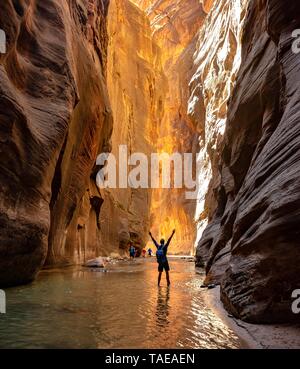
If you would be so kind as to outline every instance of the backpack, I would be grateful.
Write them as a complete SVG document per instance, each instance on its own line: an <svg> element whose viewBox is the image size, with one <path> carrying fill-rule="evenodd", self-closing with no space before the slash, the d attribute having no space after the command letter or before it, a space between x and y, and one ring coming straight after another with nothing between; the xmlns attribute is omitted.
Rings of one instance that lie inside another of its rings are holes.
<svg viewBox="0 0 300 369"><path fill-rule="evenodd" d="M158 263L162 263L166 262L166 256L164 251L164 247L163 246L159 246L156 253L157 261Z"/></svg>

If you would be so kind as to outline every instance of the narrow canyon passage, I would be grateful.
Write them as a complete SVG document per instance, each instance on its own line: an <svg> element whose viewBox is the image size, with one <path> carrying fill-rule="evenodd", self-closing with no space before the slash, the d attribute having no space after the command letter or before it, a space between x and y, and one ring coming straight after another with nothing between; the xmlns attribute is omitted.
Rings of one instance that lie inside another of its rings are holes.
<svg viewBox="0 0 300 369"><path fill-rule="evenodd" d="M193 55L195 40L199 28L207 14L203 9L202 4L195 0L174 2L170 1L156 2L144 2L132 0L111 0L108 12L108 26L107 84L114 124L112 135L112 153L117 159L120 145L125 145L129 154L143 153L149 159L152 153L173 155L175 153L190 153L195 155L198 147L199 134L196 125L188 115L189 83L193 73ZM173 246L173 254L195 254L196 226L195 218L196 200L185 199L184 188L163 188L160 182L159 188L143 189L104 189L102 194L104 199L100 215L101 229L101 241L107 245L108 251L122 249L120 242L126 247L128 239L133 239L137 247L142 247L147 241L149 227L159 237L166 237L175 227L177 231Z"/></svg>
<svg viewBox="0 0 300 369"><path fill-rule="evenodd" d="M200 288L204 275L196 275L193 263L171 258L172 278L172 287L167 289L165 280L159 290L156 285L157 275L157 266L155 258L151 260L136 260L130 263L126 262L108 267L106 274L102 271L92 271L79 267L71 267L66 269L43 271L32 285L7 289L7 314L0 319L0 348L7 348L175 348L238 348L243 346L238 338L214 313L206 304L204 297L206 291Z"/></svg>
<svg viewBox="0 0 300 369"><path fill-rule="evenodd" d="M0 4L0 36L5 34L4 45L0 45L0 297L7 295L7 313L0 316L0 347L141 348L240 348L244 344L215 314L206 299L207 288L218 291L214 298L226 308L226 317L241 324L258 324L256 334L263 324L288 324L300 338L300 254L299 250L300 196L300 35L300 0L259 0L6 0ZM139 161L131 158L136 154L148 158L154 155L191 155L194 161L187 171L174 158L168 169L171 188L164 188L162 178L163 168L158 165L155 181L150 180L150 160L145 164L146 186L141 186L142 172L134 178L140 185L133 187L130 175L120 182L121 172L137 171ZM139 258L142 252L153 246L148 231L158 240L169 237L174 228L170 251L172 289L157 288L157 264L155 260ZM116 186L99 186L100 172L110 166L97 162L101 154L115 158ZM193 185L188 189L174 180L176 170L186 180L186 172L193 177ZM100 263L99 270L88 270L90 261ZM130 261L129 250L133 246L136 260ZM185 254L194 259L192 263L179 259ZM123 158L119 154L122 147L127 150ZM187 190L194 191L194 197L187 196Z"/></svg>

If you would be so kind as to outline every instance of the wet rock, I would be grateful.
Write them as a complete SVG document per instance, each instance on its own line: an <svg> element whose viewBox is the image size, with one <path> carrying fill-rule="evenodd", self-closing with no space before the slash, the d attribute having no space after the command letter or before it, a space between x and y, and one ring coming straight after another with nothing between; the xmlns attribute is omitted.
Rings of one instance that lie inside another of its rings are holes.
<svg viewBox="0 0 300 369"><path fill-rule="evenodd" d="M98 257L98 258L87 261L84 265L85 267L92 268L103 268L105 267L105 263L104 258L100 257Z"/></svg>
<svg viewBox="0 0 300 369"><path fill-rule="evenodd" d="M195 262L195 258L192 256L184 256L179 259L189 262Z"/></svg>

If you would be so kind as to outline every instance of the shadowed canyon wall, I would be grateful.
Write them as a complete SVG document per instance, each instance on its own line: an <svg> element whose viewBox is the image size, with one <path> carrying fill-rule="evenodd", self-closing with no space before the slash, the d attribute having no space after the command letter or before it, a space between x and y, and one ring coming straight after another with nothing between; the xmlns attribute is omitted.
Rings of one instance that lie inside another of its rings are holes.
<svg viewBox="0 0 300 369"><path fill-rule="evenodd" d="M0 278L1 286L23 283L32 280L47 258L48 263L74 262L86 256L96 254L98 231L97 219L102 201L92 176L97 153L108 150L112 124L109 102L105 82L107 36L105 22L108 2L100 0L79 1L71 0L63 2L54 0L36 1L9 1L1 2L0 26L7 34L7 53L0 56L0 114L1 118L0 133L1 146L0 151L0 189L1 193L0 212Z"/></svg>
<svg viewBox="0 0 300 369"><path fill-rule="evenodd" d="M300 318L291 311L291 293L300 286L299 216L299 162L300 158L299 135L299 95L300 55L292 52L292 31L300 27L300 4L296 1L269 0L269 1L249 1L242 45L242 62L238 75L236 84L229 103L227 125L223 142L220 148L218 182L214 190L214 198L217 208L198 246L198 262L205 262L209 280L221 281L222 300L229 311L238 317L251 322L287 321Z"/></svg>

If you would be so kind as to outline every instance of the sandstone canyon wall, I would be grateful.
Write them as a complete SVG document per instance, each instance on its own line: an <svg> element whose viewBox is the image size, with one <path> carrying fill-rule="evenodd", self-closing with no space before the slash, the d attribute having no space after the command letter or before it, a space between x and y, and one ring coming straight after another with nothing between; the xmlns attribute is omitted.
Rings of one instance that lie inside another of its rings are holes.
<svg viewBox="0 0 300 369"><path fill-rule="evenodd" d="M150 160L150 154L156 151L156 144L158 137L158 131L163 116L167 81L162 69L161 51L153 39L149 20L145 13L129 0L111 0L108 15L108 33L109 37L107 82L114 120L114 128L112 138L112 154L119 160L119 145L126 145L129 155L136 153L145 154ZM128 244L131 240L137 249L141 249L146 245L150 223L151 190L139 188L102 189L104 202L100 218L102 254L109 255L122 255L128 252ZM127 166L128 173L135 166Z"/></svg>
<svg viewBox="0 0 300 369"><path fill-rule="evenodd" d="M197 153L199 132L194 120L188 112L189 92L189 83L193 73L193 57L198 34L211 7L213 2L201 2L197 0L179 1L122 1L111 1L109 13L108 87L115 122L112 143L112 151L117 157L119 144L126 144L131 152L142 152L149 156L150 153ZM167 237L175 227L177 231L170 253L187 254L193 253L196 234L194 215L197 201L185 199L185 189L159 189L150 191L126 189L128 190L104 190L105 200L101 217L102 241L104 253L116 252L121 254L126 251L129 239L137 246L145 245L147 229L151 228L156 238Z"/></svg>
<svg viewBox="0 0 300 369"><path fill-rule="evenodd" d="M198 262L205 262L208 274L208 280L221 280L221 288L222 300L229 311L239 318L252 322L286 321L299 318L291 312L291 293L300 286L299 219L299 137L299 92L300 56L292 52L292 31L300 27L300 6L298 1L269 0L267 1L249 1L242 43L242 62L229 105L226 129L218 163L218 184L212 184L216 209L198 247Z"/></svg>
<svg viewBox="0 0 300 369"><path fill-rule="evenodd" d="M197 226L197 244L202 236L203 232L216 210L217 206L215 195L220 179L218 168L219 163L220 149L226 125L228 109L228 102L232 93L241 61L241 51L242 33L248 0L236 0L232 1L216 0L213 4L202 28L197 36L193 61L193 74L189 84L188 114L196 127L199 134L198 181L199 185L195 215ZM200 256L197 263L201 263ZM205 249L201 249L202 254Z"/></svg>
<svg viewBox="0 0 300 369"><path fill-rule="evenodd" d="M107 35L105 21L108 3L104 0L34 1L9 0L1 3L0 26L7 34L7 53L0 56L0 114L1 118L0 133L0 173L0 280L1 286L23 283L32 280L47 258L47 263L73 262L87 256L96 254L98 226L97 220L102 202L101 196L95 185L93 171L98 151L109 150L112 122L105 80Z"/></svg>
<svg viewBox="0 0 300 369"><path fill-rule="evenodd" d="M202 26L211 6L210 2L204 2L196 0L163 0L145 1L135 0L135 3L143 9L150 21L154 42L161 48L163 70L166 76L167 84L167 92L165 98L163 119L161 121L156 148L158 153L167 153L171 155L175 153L196 153L198 149L198 141L199 133L194 122L188 114L189 84L193 74L193 56L198 33ZM177 230L170 252L177 254L190 254L194 252L194 246L196 235L196 229L194 217L196 201L187 199L185 195L185 189L161 189L153 190L151 204L151 223L153 231L157 238L169 236L173 229Z"/></svg>

